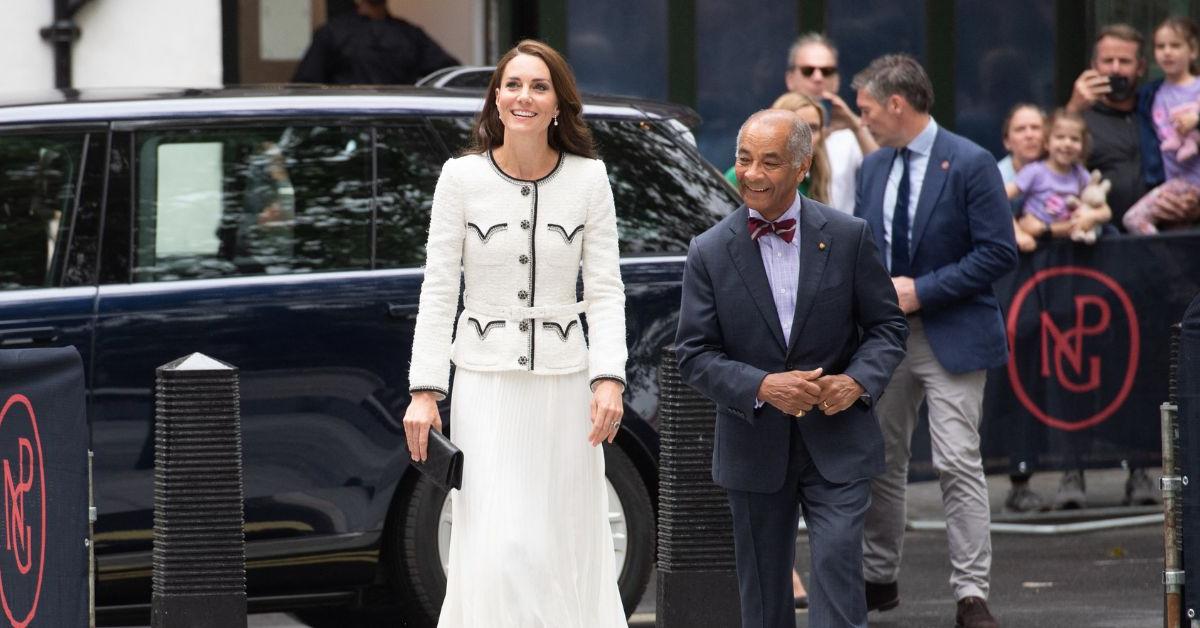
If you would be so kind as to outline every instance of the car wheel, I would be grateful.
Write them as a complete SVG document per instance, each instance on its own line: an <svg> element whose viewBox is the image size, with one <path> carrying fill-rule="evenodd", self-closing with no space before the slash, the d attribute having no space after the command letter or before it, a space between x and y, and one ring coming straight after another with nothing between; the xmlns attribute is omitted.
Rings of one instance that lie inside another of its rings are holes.
<svg viewBox="0 0 1200 628"><path fill-rule="evenodd" d="M446 588L446 573L453 516L449 494L419 476L396 510L397 518L390 527L395 548L393 574L405 601L405 616L411 628L435 627ZM620 573L618 584L627 617L636 608L647 586L654 558L655 534L654 515L647 490L631 460L619 447L606 446L604 450L609 507L608 517L614 544L614 558Z"/></svg>
<svg viewBox="0 0 1200 628"><path fill-rule="evenodd" d="M396 583L398 595L403 599L403 614L408 628L435 628L446 589L445 563L443 557L448 552L450 499L448 493L419 474L393 512L393 520L388 527L392 538L392 581Z"/></svg>

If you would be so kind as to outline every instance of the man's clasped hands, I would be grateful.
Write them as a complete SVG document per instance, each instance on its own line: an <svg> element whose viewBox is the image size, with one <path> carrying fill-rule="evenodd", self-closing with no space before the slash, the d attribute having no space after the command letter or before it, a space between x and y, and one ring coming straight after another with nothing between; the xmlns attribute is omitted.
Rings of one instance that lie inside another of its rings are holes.
<svg viewBox="0 0 1200 628"><path fill-rule="evenodd" d="M824 375L822 367L808 371L790 371L770 374L765 377L760 385L757 398L761 401L777 408L787 414L799 417L814 409L818 410L827 415L832 415L847 409L864 394L864 389L851 377L843 374L833 375Z"/></svg>

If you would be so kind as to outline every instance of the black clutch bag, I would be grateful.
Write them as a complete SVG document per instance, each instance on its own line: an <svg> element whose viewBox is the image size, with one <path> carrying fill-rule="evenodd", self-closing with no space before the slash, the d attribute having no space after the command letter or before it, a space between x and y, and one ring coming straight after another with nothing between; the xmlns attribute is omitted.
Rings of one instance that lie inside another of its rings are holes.
<svg viewBox="0 0 1200 628"><path fill-rule="evenodd" d="M427 459L423 462L413 462L412 464L434 483L448 491L452 488L461 489L464 456L463 452L438 430L430 428L427 446Z"/></svg>

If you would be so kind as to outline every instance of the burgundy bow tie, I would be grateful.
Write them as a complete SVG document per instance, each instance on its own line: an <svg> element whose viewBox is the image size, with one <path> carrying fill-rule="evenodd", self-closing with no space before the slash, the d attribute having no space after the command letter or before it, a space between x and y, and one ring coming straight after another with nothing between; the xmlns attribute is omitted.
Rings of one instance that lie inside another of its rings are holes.
<svg viewBox="0 0 1200 628"><path fill-rule="evenodd" d="M768 233L773 233L786 242L791 244L796 232L796 220L791 218L774 222L771 222L751 216L747 219L752 240L756 240Z"/></svg>

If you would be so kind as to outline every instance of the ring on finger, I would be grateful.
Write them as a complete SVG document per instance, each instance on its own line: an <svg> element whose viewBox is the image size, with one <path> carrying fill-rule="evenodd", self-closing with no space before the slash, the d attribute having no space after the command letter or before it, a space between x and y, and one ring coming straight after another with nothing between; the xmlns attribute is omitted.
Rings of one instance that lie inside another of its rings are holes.
<svg viewBox="0 0 1200 628"><path fill-rule="evenodd" d="M830 401L826 401L822 402L823 407L827 409L831 407L831 404L828 402Z"/></svg>
<svg viewBox="0 0 1200 628"><path fill-rule="evenodd" d="M610 424L610 429L611 429L615 430L619 428L620 422L621 421L615 421Z"/></svg>

